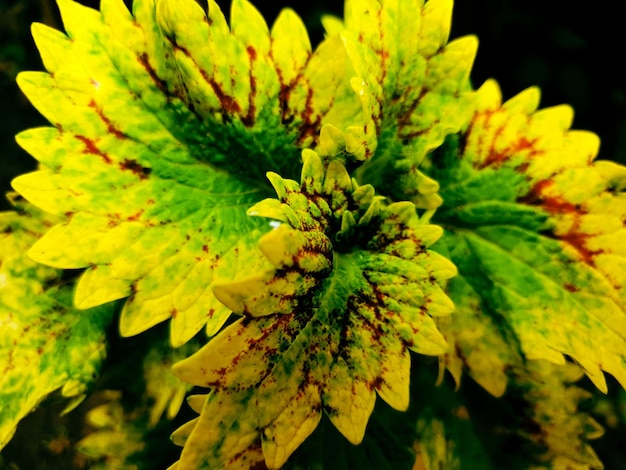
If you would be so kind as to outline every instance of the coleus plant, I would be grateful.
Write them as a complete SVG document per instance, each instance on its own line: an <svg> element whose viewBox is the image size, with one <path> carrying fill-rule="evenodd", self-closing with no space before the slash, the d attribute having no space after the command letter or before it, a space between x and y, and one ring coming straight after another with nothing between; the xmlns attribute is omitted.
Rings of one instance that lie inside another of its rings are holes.
<svg viewBox="0 0 626 470"><path fill-rule="evenodd" d="M41 163L38 171L16 178L10 196L16 210L2 214L0 256L0 403L0 447L8 443L19 421L49 394L60 389L70 409L104 383L96 378L111 369L124 376L125 366L105 361L106 351L123 337L150 338L132 359L140 363L138 383L145 399L130 404L120 392L107 391L107 402L89 413L93 431L78 446L105 468L148 468L150 431L177 416L185 398L198 415L170 436L183 450L171 468L425 468L603 468L588 440L603 432L584 405L593 388L579 381L584 374L600 392L607 392L606 372L626 386L626 168L607 161L595 161L600 140L592 133L570 130L573 112L567 105L539 110L539 90L530 88L504 103L494 80L475 89L469 78L478 43L474 36L449 41L452 0L346 0L344 19L324 18L326 38L313 50L302 21L286 8L270 28L247 0L233 0L229 26L215 1L201 5L192 0L136 0L130 13L121 0L103 0L99 12L69 0L58 0L66 34L36 23L32 30L47 72L22 72L17 83L52 126L24 131L16 140ZM149 334L166 321L170 340Z"/></svg>

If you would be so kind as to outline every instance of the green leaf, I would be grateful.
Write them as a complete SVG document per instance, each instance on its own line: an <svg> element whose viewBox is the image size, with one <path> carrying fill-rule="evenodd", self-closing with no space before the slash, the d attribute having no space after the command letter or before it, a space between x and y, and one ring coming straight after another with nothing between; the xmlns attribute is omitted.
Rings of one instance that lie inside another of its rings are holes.
<svg viewBox="0 0 626 470"><path fill-rule="evenodd" d="M577 362L597 387L606 393L606 384L602 371L608 372L626 387L626 252L622 241L626 235L626 168L609 162L593 162L598 148L598 138L590 132L570 131L572 109L563 106L537 111L539 92L535 89L529 89L502 105L499 91L495 82L487 82L479 91L479 105L471 123L460 139L451 139L432 159L429 174L440 181L445 202L435 219L447 228L440 250L448 253L459 269L460 277L450 284L450 294L457 305L463 322L451 327L457 345L449 364L464 362L473 376L489 390L498 395L504 391L506 380L502 373L508 365L519 363L522 354L527 359L544 359L557 364L565 364L565 355ZM463 330L471 324L476 326L472 333Z"/></svg>
<svg viewBox="0 0 626 470"><path fill-rule="evenodd" d="M86 423L95 430L82 439L77 445L78 451L90 459L90 468L98 470L112 469L121 470L137 470L139 467L131 462L134 457L142 453L146 447L144 427L131 416L127 415L121 402L122 393L118 391L104 391L97 394L99 401L104 402L93 408L86 414Z"/></svg>
<svg viewBox="0 0 626 470"><path fill-rule="evenodd" d="M412 379L412 400L416 409L416 416L412 421L415 427L414 442L416 457L413 469L433 470L438 469L454 470L458 469L489 470L496 468L489 453L489 441L493 436L485 436L487 429L478 429L481 424L480 407L476 408L476 415L471 404L472 390L465 388L456 391L446 379L435 386L435 379L432 367L423 366L414 372Z"/></svg>
<svg viewBox="0 0 626 470"><path fill-rule="evenodd" d="M226 467L258 453L259 440L267 467L279 468L302 442L316 429L323 411L342 434L353 444L361 443L377 394L393 408L405 411L409 403L410 350L429 355L442 354L448 349L431 316L447 316L454 307L442 290L442 283L455 274L455 267L444 258L426 249L442 235L440 229L420 222L412 202L384 204L370 186L359 187L338 161L332 161L326 166L314 151L305 152L301 184L269 174L279 198L264 201L249 209L251 214L275 218L278 227L260 239L259 248L264 257L256 275L242 274L242 279L214 286L216 296L242 318L224 330L196 354L175 366L175 372L185 381L212 389L195 424L184 427L177 440L186 442L177 469ZM249 259L263 258L254 251Z"/></svg>
<svg viewBox="0 0 626 470"><path fill-rule="evenodd" d="M188 356L198 345L193 340L174 350L169 344L166 328L152 330L149 334L114 344L100 383L101 389L94 394L93 401L98 404L86 414L85 420L91 431L77 443L77 450L90 459L89 468L108 468L131 469L147 467L163 467L165 457L171 459L172 448L165 445L172 430L172 421L177 415L191 386L180 381L171 372L172 364ZM128 376L135 376L137 380L129 381Z"/></svg>
<svg viewBox="0 0 626 470"><path fill-rule="evenodd" d="M397 0L380 2L375 0L347 0L345 8L345 24L342 36L357 76L353 81L353 87L367 97L378 139L376 154L360 170L359 180L371 183L385 194L397 200L411 200L419 207L429 209L437 207L442 201L437 194L438 184L419 170L419 166L427 154L442 144L445 136L460 131L470 119L475 98L470 85L469 76L477 48L477 39L471 35L448 42L453 0ZM329 25L334 31L339 28L335 22Z"/></svg>
<svg viewBox="0 0 626 470"><path fill-rule="evenodd" d="M44 210L67 218L44 236L30 251L33 259L56 268L87 268L77 284L75 303L81 309L127 297L119 326L123 335L135 335L171 317L171 344L182 345L206 324L208 335L217 332L230 313L212 294L213 277L231 278L235 271L221 260L226 252L263 224L246 216L245 209L270 194L262 176L270 169L295 177L300 166L300 147L315 146L321 127L328 121L347 135L364 125L363 106L349 84L351 68L339 37L329 38L313 53L301 22L292 11L283 12L270 32L257 11L245 0L234 1L231 31L216 4L210 1L208 18L195 1L136 1L132 16L120 0L103 0L100 13L68 0L58 0L67 35L36 23L32 29L48 73L23 72L17 82L36 108L56 127L29 130L17 136L19 144L46 166L40 171L18 177L12 184L23 195ZM354 142L347 151L362 152Z"/></svg>
<svg viewBox="0 0 626 470"><path fill-rule="evenodd" d="M602 469L603 465L587 441L602 436L603 430L588 414L580 410L582 402L591 398L591 393L573 384L582 376L580 369L571 364L556 366L545 361L532 361L525 371L516 374L512 396L522 396L528 404L526 409L527 421L519 434L530 441L530 448L535 452L537 464L532 468L558 469L562 468L583 469Z"/></svg>
<svg viewBox="0 0 626 470"><path fill-rule="evenodd" d="M601 469L602 465L587 441L600 437L603 431L584 409L591 394L574 384L583 375L579 368L570 363L564 366L551 364L546 361L532 361L525 365L509 370L512 381L505 395L496 399L470 381L466 381L460 389L455 391L449 381L445 380L437 387L432 386L433 379L421 370L418 377L412 378L412 384L420 384L413 391L412 399L419 401L415 444L417 455L415 468L430 470L442 468L453 470L466 468L485 470L505 468L513 470L534 469Z"/></svg>
<svg viewBox="0 0 626 470"><path fill-rule="evenodd" d="M65 397L72 398L69 409L80 402L97 377L106 353L105 331L112 319L114 308L112 304L80 312L71 305L72 290L63 272L37 264L28 258L26 253L37 237L56 221L30 206L17 203L17 212L0 212L0 325L2 333L0 343L0 449L10 440L19 421L28 414L49 394L59 389Z"/></svg>

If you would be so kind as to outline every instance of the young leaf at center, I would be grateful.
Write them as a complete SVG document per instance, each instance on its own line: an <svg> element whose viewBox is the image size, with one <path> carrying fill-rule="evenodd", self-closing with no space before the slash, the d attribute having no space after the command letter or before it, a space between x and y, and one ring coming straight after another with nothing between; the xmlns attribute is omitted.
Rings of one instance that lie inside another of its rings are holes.
<svg viewBox="0 0 626 470"><path fill-rule="evenodd" d="M214 286L216 296L236 313L245 316L224 330L193 356L175 366L175 372L185 381L212 389L195 424L181 430L185 443L178 469L229 467L252 455L258 455L259 443L267 466L278 469L294 451L316 428L323 412L351 443L361 442L377 394L393 408L405 411L409 400L410 351L431 355L443 354L448 348L431 317L448 315L453 308L441 285L457 271L448 260L426 249L441 236L441 229L419 221L414 204L407 202L385 204L368 185L359 187L338 161L324 164L316 152L305 150L301 184L269 174L279 199L264 200L250 209L249 213L274 218L279 226L259 240L260 253L251 253L250 260L265 255L258 274Z"/></svg>

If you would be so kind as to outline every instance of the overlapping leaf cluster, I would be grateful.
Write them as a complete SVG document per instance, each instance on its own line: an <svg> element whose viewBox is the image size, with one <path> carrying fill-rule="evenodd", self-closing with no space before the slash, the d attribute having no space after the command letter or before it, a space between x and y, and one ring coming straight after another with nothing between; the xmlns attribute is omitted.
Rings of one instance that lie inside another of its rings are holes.
<svg viewBox="0 0 626 470"><path fill-rule="evenodd" d="M48 72L20 74L19 85L52 126L20 133L17 141L41 162L40 171L17 178L13 186L28 200L51 215L37 216L37 230L28 228L30 212L9 215L10 239L29 248L28 270L10 274L14 282L38 281L35 291L62 270L80 270L71 311L102 333L103 326L89 316L123 298L119 332L131 337L169 319L171 346L182 346L203 329L213 339L173 369L185 382L211 389L188 399L199 415L172 435L184 448L177 469L323 466L313 451L333 426L346 438L337 444L348 468L389 441L416 455L424 468L457 468L470 462L479 468L516 467L493 446L512 435L528 455L521 468L601 468L586 440L598 434L593 420L578 410L585 393L574 384L581 370L606 393L605 371L626 385L626 244L626 168L595 160L599 141L593 134L569 130L573 114L567 106L538 111L539 94L533 88L504 103L494 81L474 90L468 79L478 44L474 36L449 41L452 0L346 0L345 19L324 18L327 36L313 51L302 21L290 10L282 11L271 29L247 0L234 0L229 25L214 0L203 8L193 0L136 0L130 13L121 0L103 0L100 11L59 0L66 34L36 24L32 30ZM489 420L475 398L481 393L499 398L503 406L523 402L523 410L509 414L511 433L487 426L493 438L482 441L474 426ZM28 322L24 296L5 309L8 323ZM439 356L441 389L433 388L432 365L417 355ZM35 401L63 384L71 370L58 381L39 379L47 388L32 395ZM47 304L31 315L37 325L56 308ZM392 424L406 408L409 432ZM10 359L20 350L10 339L4 346ZM10 429L34 403L7 421ZM8 251L0 267L12 266L14 255ZM442 375L448 370L459 391ZM56 351L42 356L54 363Z"/></svg>

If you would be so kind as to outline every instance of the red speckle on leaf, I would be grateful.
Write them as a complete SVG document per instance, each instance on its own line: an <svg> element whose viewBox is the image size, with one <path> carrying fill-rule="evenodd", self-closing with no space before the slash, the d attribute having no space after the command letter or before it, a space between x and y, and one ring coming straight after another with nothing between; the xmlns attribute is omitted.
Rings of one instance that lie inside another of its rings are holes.
<svg viewBox="0 0 626 470"><path fill-rule="evenodd" d="M253 47L249 45L246 50L251 62L255 61L257 56L256 53L255 49Z"/></svg>
<svg viewBox="0 0 626 470"><path fill-rule="evenodd" d="M603 253L603 250L592 250L587 247L586 244L588 237L586 234L582 234L574 231L570 231L569 233L559 238L569 244L577 250L583 261L587 264L591 266L595 266L594 257L599 254Z"/></svg>
<svg viewBox="0 0 626 470"><path fill-rule="evenodd" d="M212 78L208 78L208 83L212 88L218 99L223 110L229 114L236 114L240 113L241 109L240 105L231 97L225 94L221 87ZM206 72L202 72L203 76L205 76ZM207 79L207 77L204 78Z"/></svg>
<svg viewBox="0 0 626 470"><path fill-rule="evenodd" d="M107 214L109 218L108 226L112 228L118 226L120 222L121 218L121 216L118 212L113 214Z"/></svg>
<svg viewBox="0 0 626 470"><path fill-rule="evenodd" d="M119 164L120 169L126 171L130 171L140 178L141 181L147 179L151 172L151 168L145 167L139 164L136 160L132 159L126 159Z"/></svg>
<svg viewBox="0 0 626 470"><path fill-rule="evenodd" d="M135 221L139 220L142 215L143 215L144 211L142 208L141 210L136 213L132 215L127 218L128 221Z"/></svg>
<svg viewBox="0 0 626 470"><path fill-rule="evenodd" d="M289 106L289 102L292 89L298 84L301 86L302 72L299 73L290 83L286 83L281 69L276 65L276 72L277 72L280 84L279 101L281 112L281 119L283 124L286 125L290 124L294 118L292 111ZM309 52L306 62L310 59L311 55ZM271 52L269 56L273 58Z"/></svg>
<svg viewBox="0 0 626 470"><path fill-rule="evenodd" d="M283 124L289 124L293 120L293 116L290 115L289 103L289 99L291 91L291 87L284 84L280 78L281 85L279 95L279 100L281 112L281 119ZM280 77L280 72L278 68L279 76Z"/></svg>
<svg viewBox="0 0 626 470"><path fill-rule="evenodd" d="M583 213L580 207L563 199L562 197L546 195L547 190L554 185L554 180L543 180L535 184L525 196L518 198L518 202L530 205L540 206L547 211L552 214L577 213Z"/></svg>
<svg viewBox="0 0 626 470"><path fill-rule="evenodd" d="M543 200L541 206L549 212L554 213L558 213L562 214L566 212L578 212L579 210L576 205L565 201L561 198L553 197L555 198L547 198Z"/></svg>
<svg viewBox="0 0 626 470"><path fill-rule="evenodd" d="M176 43L175 38L168 38L175 49L180 51L188 58L195 63L202 76L206 83L210 85L219 101L223 111L227 114L237 114L241 112L241 108L237 102L231 97L227 95L221 87L209 73L197 64L194 57L183 47Z"/></svg>
<svg viewBox="0 0 626 470"><path fill-rule="evenodd" d="M92 99L88 106L94 109L100 118L104 123L107 127L108 133L113 135L119 139L124 139L128 137L119 129L118 129L108 117L104 115L102 110L98 107L96 102Z"/></svg>
<svg viewBox="0 0 626 470"><path fill-rule="evenodd" d="M208 253L208 247L206 244L202 246L202 248L203 252Z"/></svg>
<svg viewBox="0 0 626 470"><path fill-rule="evenodd" d="M496 153L492 146L491 150L483 162L480 166L481 169L490 166L498 166L505 162L514 156L526 151L530 151L528 157L535 156L538 152L534 148L536 144L536 140L529 140L522 136L521 138L508 147ZM494 144L498 139L503 132L505 127L498 129L494 138Z"/></svg>
<svg viewBox="0 0 626 470"><path fill-rule="evenodd" d="M173 308L170 313L171 313L172 318L176 318L178 314L178 312L176 308Z"/></svg>
<svg viewBox="0 0 626 470"><path fill-rule="evenodd" d="M155 84L163 94L169 97L170 95L167 85L166 81L159 78L155 70L150 63L149 60L148 54L144 52L138 56L138 61L144 68L148 73Z"/></svg>
<svg viewBox="0 0 626 470"><path fill-rule="evenodd" d="M527 138L523 137L522 136L515 147L517 151L521 151L531 149L534 147L537 141L536 139L532 140L528 140Z"/></svg>
<svg viewBox="0 0 626 470"><path fill-rule="evenodd" d="M245 450L234 455L227 463L226 467L231 468L234 462L237 467L241 468L240 462L246 461L250 470L268 470L261 452L261 441L258 437L257 440L249 447ZM254 461L247 456L242 458L247 452L250 455L254 455ZM255 449L257 452L253 452Z"/></svg>
<svg viewBox="0 0 626 470"><path fill-rule="evenodd" d="M312 88L309 88L307 94L304 111L302 112L301 117L304 122L300 129L298 140L301 143L309 137L316 137L320 127L322 116L318 115L313 121L314 110L313 103L314 92Z"/></svg>
<svg viewBox="0 0 626 470"><path fill-rule="evenodd" d="M384 383L384 381L382 377L381 376L377 376L369 385L368 383L368 388L370 388L370 390L377 390L381 388Z"/></svg>
<svg viewBox="0 0 626 470"><path fill-rule="evenodd" d="M110 157L99 149L97 147L94 140L90 139L87 137L79 135L74 136L85 145L85 150L82 152L86 154L96 155L102 158L105 163L109 164L113 163Z"/></svg>
<svg viewBox="0 0 626 470"><path fill-rule="evenodd" d="M250 81L250 85L251 89L248 101L248 111L246 115L242 118L242 122L247 126L250 127L254 124L254 120L256 112L256 107L254 103L254 99L257 93L257 89L256 78L254 77L253 70L254 63L257 57L255 49L249 45L246 50L250 60L250 71L249 75Z"/></svg>
<svg viewBox="0 0 626 470"><path fill-rule="evenodd" d="M266 465L264 460L260 460L251 465L250 469L253 470L268 470L268 468Z"/></svg>
<svg viewBox="0 0 626 470"><path fill-rule="evenodd" d="M562 286L568 291L572 293L578 292L580 290L575 286L571 284L567 283Z"/></svg>
<svg viewBox="0 0 626 470"><path fill-rule="evenodd" d="M407 105L405 102L403 107L405 110L398 118L398 134L404 141L418 137L428 129L422 129L418 131L410 132L406 132L406 127L411 127L411 117L415 115L418 105L422 103L425 96L428 92L427 88L423 88L415 99ZM408 90L404 94L406 97ZM439 121L435 121L434 124Z"/></svg>
<svg viewBox="0 0 626 470"><path fill-rule="evenodd" d="M146 204L150 205L154 205L155 204L155 200L153 199L148 199L146 202Z"/></svg>

